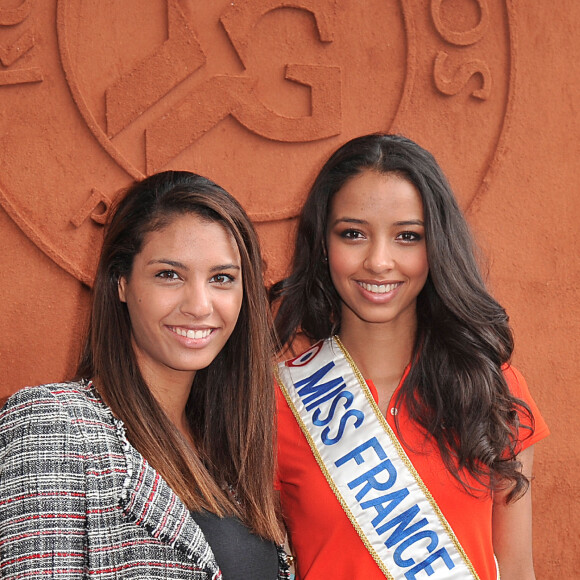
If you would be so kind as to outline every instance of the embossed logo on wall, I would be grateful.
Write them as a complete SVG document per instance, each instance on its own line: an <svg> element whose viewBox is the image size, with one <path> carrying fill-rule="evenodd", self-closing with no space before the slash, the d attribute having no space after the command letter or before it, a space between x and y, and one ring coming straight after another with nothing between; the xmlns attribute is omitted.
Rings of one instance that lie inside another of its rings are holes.
<svg viewBox="0 0 580 580"><path fill-rule="evenodd" d="M83 282L90 285L107 212L119 189L134 179L168 168L188 169L209 176L236 195L257 222L285 219L296 215L312 177L330 152L349 138L372 131L389 130L407 134L434 152L444 165L466 208L483 186L499 154L509 114L514 57L514 25L508 4L486 0L433 0L423 3L370 0L362 6L355 0L260 0L199 2L186 0L104 2L100 0L59 0L55 3L24 0L18 7L0 8L0 95L2 106L2 140L0 144L0 203L25 234L54 261Z"/></svg>

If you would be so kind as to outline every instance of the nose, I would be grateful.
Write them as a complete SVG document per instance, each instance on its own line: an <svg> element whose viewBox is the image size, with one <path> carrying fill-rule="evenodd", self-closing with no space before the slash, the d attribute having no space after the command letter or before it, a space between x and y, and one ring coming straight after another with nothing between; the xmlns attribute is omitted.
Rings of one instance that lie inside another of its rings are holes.
<svg viewBox="0 0 580 580"><path fill-rule="evenodd" d="M207 318L213 311L213 304L211 299L210 290L205 283L193 283L185 285L180 308L183 313L196 318Z"/></svg>
<svg viewBox="0 0 580 580"><path fill-rule="evenodd" d="M380 273L385 271L392 270L395 266L395 261L391 245L389 244L388 240L376 240L369 245L367 254L364 263L364 267L369 271L375 273Z"/></svg>

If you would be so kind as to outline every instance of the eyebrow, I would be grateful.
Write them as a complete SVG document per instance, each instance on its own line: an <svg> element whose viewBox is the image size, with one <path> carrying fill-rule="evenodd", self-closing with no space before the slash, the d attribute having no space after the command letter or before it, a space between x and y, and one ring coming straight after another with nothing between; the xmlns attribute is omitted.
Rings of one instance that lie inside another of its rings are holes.
<svg viewBox="0 0 580 580"><path fill-rule="evenodd" d="M395 225L402 226L413 225L420 226L424 227L424 221L417 219L415 220L405 220L397 222L395 222Z"/></svg>
<svg viewBox="0 0 580 580"><path fill-rule="evenodd" d="M181 262L173 260L167 259L163 259L150 260L147 265L154 265L156 264L165 265L187 271L189 270L188 266ZM214 266L210 269L210 272L216 272L224 270L241 270L241 267L238 265L229 263L231 264L222 264Z"/></svg>
<svg viewBox="0 0 580 580"><path fill-rule="evenodd" d="M344 218L339 218L332 223L330 227L333 227L340 223L345 223L359 225L368 225L368 221L354 218L342 217ZM417 219L415 220L404 220L395 222L394 225L399 226L412 226L412 225L424 227L424 221Z"/></svg>

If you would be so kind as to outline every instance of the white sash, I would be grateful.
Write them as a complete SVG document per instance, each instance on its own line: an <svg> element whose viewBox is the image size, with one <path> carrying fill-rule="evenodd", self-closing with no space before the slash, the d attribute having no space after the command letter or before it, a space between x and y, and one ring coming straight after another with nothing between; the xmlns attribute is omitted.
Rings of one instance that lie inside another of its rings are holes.
<svg viewBox="0 0 580 580"><path fill-rule="evenodd" d="M361 374L337 337L318 343L297 358L278 366L278 382L307 440L324 475L349 519L384 575L391 580L471 580L479 578L453 531L378 408Z"/></svg>

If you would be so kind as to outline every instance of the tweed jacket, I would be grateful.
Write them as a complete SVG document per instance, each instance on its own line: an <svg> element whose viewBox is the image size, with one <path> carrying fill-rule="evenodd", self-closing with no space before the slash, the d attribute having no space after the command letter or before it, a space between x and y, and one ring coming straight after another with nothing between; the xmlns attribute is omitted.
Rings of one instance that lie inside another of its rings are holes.
<svg viewBox="0 0 580 580"><path fill-rule="evenodd" d="M63 383L23 389L10 398L0 413L0 576L5 579L28 578L47 578L78 579L82 578L167 580L178 579L214 580L221 578L221 573L205 537L184 505L158 473L126 439L124 428L88 383ZM280 567L279 580L287 578L284 554L279 551Z"/></svg>

